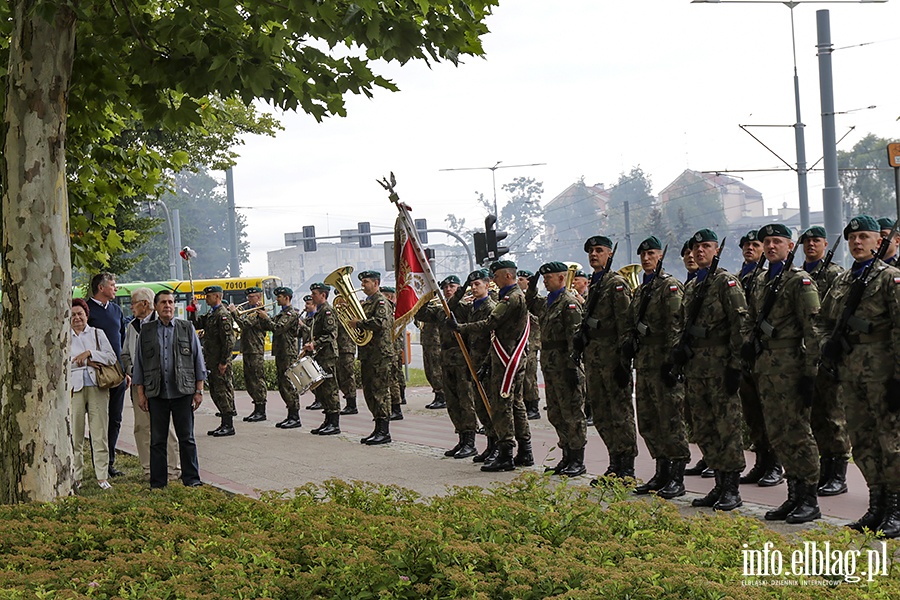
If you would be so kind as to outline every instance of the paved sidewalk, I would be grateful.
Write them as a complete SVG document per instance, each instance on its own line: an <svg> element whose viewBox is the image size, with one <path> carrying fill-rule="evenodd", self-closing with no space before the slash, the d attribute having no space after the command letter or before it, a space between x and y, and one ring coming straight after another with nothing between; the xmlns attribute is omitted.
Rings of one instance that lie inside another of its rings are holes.
<svg viewBox="0 0 900 600"><path fill-rule="evenodd" d="M470 459L458 460L444 457L442 452L456 444L456 436L445 410L428 410L423 407L432 400L429 388L408 388L408 404L403 407L405 419L391 423L392 444L371 447L360 444L359 440L373 430L373 423L359 391L360 415L341 416L342 435L321 437L309 433L324 420L321 412L303 409L313 401L311 393L301 397L302 429L279 430L273 425L287 416L279 393L270 391L268 397L268 420L260 423L245 423L240 419L252 411L252 404L247 392L236 391L237 420L235 437L211 438L205 433L218 425L214 406L207 393L196 415L195 431L202 477L205 482L235 493L258 497L260 492L290 490L308 483L320 483L331 478L395 484L428 495L443 494L449 486L487 486L496 481L510 481L521 469L508 473L483 473ZM822 513L838 524L856 518L866 511L867 494L863 478L855 465L848 469L849 494L819 499ZM530 422L537 470L543 471L542 464L553 465L559 458L554 431L542 411L542 419ZM740 490L745 503L742 514L760 515L770 507L779 505L786 498L786 485L773 488L743 485ZM608 465L606 451L595 429L589 428L586 464L590 474L602 473ZM131 406L127 401L118 449L134 453ZM708 492L714 480L687 476L688 500ZM642 442L636 468L639 477L648 478L653 474L654 464ZM477 443L480 449L484 447L485 437L479 436ZM577 481L586 485L591 478L585 475ZM747 453L748 465L752 463L753 454ZM700 452L693 447L694 459Z"/></svg>

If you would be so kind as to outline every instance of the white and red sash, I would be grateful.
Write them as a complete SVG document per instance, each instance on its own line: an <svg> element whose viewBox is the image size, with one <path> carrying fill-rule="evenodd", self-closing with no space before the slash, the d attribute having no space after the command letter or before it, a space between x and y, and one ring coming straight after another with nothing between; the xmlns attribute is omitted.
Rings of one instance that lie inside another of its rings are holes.
<svg viewBox="0 0 900 600"><path fill-rule="evenodd" d="M504 366L504 372L500 392L501 397L505 398L509 397L515 375L518 369L525 351L530 331L530 319L527 318L525 330L514 351L510 357L492 331L491 341L493 348L497 354Z"/></svg>

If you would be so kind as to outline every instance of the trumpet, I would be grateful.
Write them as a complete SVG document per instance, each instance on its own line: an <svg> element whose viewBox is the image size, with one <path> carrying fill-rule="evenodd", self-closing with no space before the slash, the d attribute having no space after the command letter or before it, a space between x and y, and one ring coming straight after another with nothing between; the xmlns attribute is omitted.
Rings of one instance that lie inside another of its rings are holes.
<svg viewBox="0 0 900 600"><path fill-rule="evenodd" d="M240 309L239 307L248 303L245 302L235 308L235 313L240 316L246 314L262 309L267 311L273 310L275 306L275 302L270 302L264 305L260 306L251 307Z"/></svg>

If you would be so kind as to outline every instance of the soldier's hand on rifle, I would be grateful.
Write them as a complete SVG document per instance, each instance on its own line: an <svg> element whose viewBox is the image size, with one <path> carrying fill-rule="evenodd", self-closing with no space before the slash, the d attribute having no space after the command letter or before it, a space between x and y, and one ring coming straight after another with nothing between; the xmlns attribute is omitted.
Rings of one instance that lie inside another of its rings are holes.
<svg viewBox="0 0 900 600"><path fill-rule="evenodd" d="M803 402L803 406L806 408L811 408L815 394L816 381L815 377L808 375L803 375L798 382L797 387L797 392Z"/></svg>
<svg viewBox="0 0 900 600"><path fill-rule="evenodd" d="M677 383L677 378L673 371L674 369L674 365L670 363L662 363L660 370L660 376L663 383L667 388L674 388Z"/></svg>
<svg viewBox="0 0 900 600"><path fill-rule="evenodd" d="M886 400L889 411L893 413L900 411L900 379L895 378L888 381L886 393Z"/></svg>
<svg viewBox="0 0 900 600"><path fill-rule="evenodd" d="M478 369L476 373L478 378L482 383L486 383L490 379L491 371L491 366L490 362L484 362Z"/></svg>
<svg viewBox="0 0 900 600"><path fill-rule="evenodd" d="M724 385L725 391L729 394L733 394L737 393L740 386L741 370L730 366L725 368L724 379Z"/></svg>
<svg viewBox="0 0 900 600"><path fill-rule="evenodd" d="M618 362L614 368L613 377L614 381L618 387L623 389L627 387L630 382L630 369ZM630 368L630 361L628 366Z"/></svg>

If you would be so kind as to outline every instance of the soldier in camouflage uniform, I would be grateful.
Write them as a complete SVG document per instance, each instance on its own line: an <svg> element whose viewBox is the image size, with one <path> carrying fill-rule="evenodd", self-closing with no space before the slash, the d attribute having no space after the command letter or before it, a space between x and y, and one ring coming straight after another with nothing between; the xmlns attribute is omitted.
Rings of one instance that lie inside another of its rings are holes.
<svg viewBox="0 0 900 600"><path fill-rule="evenodd" d="M304 309L301 313L301 319L303 326L301 333L300 345L301 347L311 341L311 327L316 314L317 307L312 295L308 294L303 297L304 305ZM305 407L306 410L323 410L323 406L320 401L318 396L314 395L314 399L311 404Z"/></svg>
<svg viewBox="0 0 900 600"><path fill-rule="evenodd" d="M670 350L680 338L681 324L679 320L684 287L678 280L660 268L663 255L660 240L651 235L637 247L643 272L643 282L636 290L628 313L629 337L622 350L627 358L634 359L636 373L635 392L639 430L656 465L655 474L649 480L635 488L635 494L647 494L655 490L662 498L671 499L685 494L684 470L690 456L684 417L684 386L671 375L671 366L668 362Z"/></svg>
<svg viewBox="0 0 900 600"><path fill-rule="evenodd" d="M821 311L823 330L828 333L821 350L825 369L820 368L820 376L831 369L836 372L841 398L845 408L854 461L862 473L869 489L869 508L862 518L847 526L860 532L865 528L880 532L887 538L900 537L900 353L894 349L900 348L900 270L878 261L873 264L863 296L840 339L833 337L834 328L844 311L852 285L874 259L872 254L881 242L880 227L871 216L861 215L852 219L843 232L855 264L838 277L824 299Z"/></svg>
<svg viewBox="0 0 900 600"><path fill-rule="evenodd" d="M556 261L543 264L539 270L548 294L547 298L538 295L536 288L537 278L532 279L536 285L530 285L526 294L530 312L539 317L541 334L541 367L545 382L549 420L557 432L559 448L567 450L568 459L557 474L572 477L585 474L584 453L586 442L586 425L583 410L583 384L584 374L580 364L575 361L574 339L582 324L582 310L574 294L566 289L565 282L568 266L561 262Z"/></svg>
<svg viewBox="0 0 900 600"><path fill-rule="evenodd" d="M529 420L536 420L541 418L539 405L540 401L539 388L537 375L538 365L538 356L541 346L541 335L539 319L531 312L530 317L530 330L528 344L528 350L523 391L523 400ZM530 271L525 269L520 269L517 273L517 282L523 293L527 291L529 280L534 274Z"/></svg>
<svg viewBox="0 0 900 600"><path fill-rule="evenodd" d="M851 451L844 409L838 397L838 383L830 378L817 378L810 423L820 457L820 475L818 490L818 496L832 496L847 493L846 473ZM822 301L835 280L843 272L843 268L831 262L825 267L824 260L828 243L826 230L820 226L812 226L800 235L799 241L802 245L805 258L803 268L816 283L820 302Z"/></svg>
<svg viewBox="0 0 900 600"><path fill-rule="evenodd" d="M416 322L420 330L420 343L423 355L423 365L426 378L431 386L434 397L432 402L426 405L426 409L441 409L446 408L446 404L443 391L443 385L441 361L441 352L440 329L438 324L430 322Z"/></svg>
<svg viewBox="0 0 900 600"><path fill-rule="evenodd" d="M325 372L326 378L312 391L322 406L325 414L325 420L321 426L310 431L314 435L335 435L341 433L339 421L340 411L340 400L337 382L334 376L337 356L337 332L341 327L328 298L331 287L323 283L317 282L310 285L311 295L316 306L315 312L310 325L309 341L302 348L305 355L313 357L316 363Z"/></svg>
<svg viewBox="0 0 900 600"><path fill-rule="evenodd" d="M467 335L479 335L493 330L495 337L490 355L490 391L486 390L491 404L491 422L497 441L497 457L488 456L481 470L489 472L515 470L513 451L515 444L514 438L518 436L530 440L530 430L523 410L517 412L521 415L522 431L516 432L514 409L517 404L525 409L521 397L523 385L526 349L529 325L529 315L524 295L516 283L516 263L502 259L491 264L492 279L499 289L499 300L487 320L459 325L448 322Z"/></svg>
<svg viewBox="0 0 900 600"><path fill-rule="evenodd" d="M898 248L900 248L900 233L891 238L889 247L885 254L884 262L889 265L894 267L898 267ZM895 220L889 217L882 217L877 219L877 223L881 228L881 233L883 237L887 238L890 234L894 226Z"/></svg>
<svg viewBox="0 0 900 600"><path fill-rule="evenodd" d="M351 327L373 332L373 336L370 342L358 349L361 366L362 385L365 399L375 421L375 428L370 435L362 438L361 443L369 445L378 445L392 442L389 425L391 407L390 383L392 375L392 362L394 358L394 349L392 337L394 315L390 304L380 291L381 274L376 271L363 271L358 274L366 298L362 305L366 318L362 320L353 319L347 324Z"/></svg>
<svg viewBox="0 0 900 600"><path fill-rule="evenodd" d="M820 305L815 283L806 272L785 262L793 246L789 229L781 223L761 227L757 237L763 242L769 270L756 274L749 303L750 318L755 325L752 339L746 343L742 352L744 361L752 367L761 400L766 430L775 452L782 459L788 481L788 498L781 506L766 513L765 520L784 520L792 524L809 522L822 516L816 499L819 475L818 450L810 426L810 417L819 352L820 334L815 324Z"/></svg>
<svg viewBox="0 0 900 600"><path fill-rule="evenodd" d="M344 397L346 405L339 413L343 415L349 415L358 414L357 401L357 389L355 375L356 352L357 346L353 339L347 332L341 322L338 331L338 358L336 364L337 379L339 388Z"/></svg>
<svg viewBox="0 0 900 600"><path fill-rule="evenodd" d="M696 277L685 286L682 324L691 340L689 345L677 344L673 351L673 364L683 369L685 378L685 400L690 404L696 439L709 466L715 470L716 484L707 496L692 502L694 507L712 507L718 510L731 510L743 504L738 490L740 474L745 466L742 443L740 401L737 394L741 376L741 349L749 328L746 300L737 278L720 267L712 274L709 270L719 247L717 235L707 228L697 232L692 239L692 252L699 269ZM698 293L705 285L706 289L697 318L693 324L686 323Z"/></svg>
<svg viewBox="0 0 900 600"><path fill-rule="evenodd" d="M687 273L684 285L696 277L698 268L691 251L690 244L691 240L687 240L684 244L681 250L682 261ZM707 465L704 458L702 456L693 467L686 468L684 474L688 476L702 476L713 477L714 473ZM684 408L685 423L688 429L688 439L690 443L696 443L693 421L689 403L685 401L683 404Z"/></svg>
<svg viewBox="0 0 900 600"><path fill-rule="evenodd" d="M211 308L205 315L196 314L196 299L192 299L193 311L189 311L189 317L195 328L204 331L202 342L203 352L207 371L210 394L220 414L221 422L219 427L207 433L212 437L234 436L233 418L236 414L235 410L232 371L232 354L235 343L235 336L232 316L222 303L223 290L220 286L214 285L204 288L207 305Z"/></svg>
<svg viewBox="0 0 900 600"><path fill-rule="evenodd" d="M275 359L279 391L288 411L286 419L276 423L276 427L284 429L301 428L299 412L299 393L287 374L288 369L299 357L299 340L307 329L301 321L301 313L291 305L293 289L285 287L277 287L274 291L279 309L278 314L273 318L260 311L261 322L266 329L273 332L272 352Z"/></svg>
<svg viewBox="0 0 900 600"><path fill-rule="evenodd" d="M604 476L634 477L634 460L637 455L636 427L632 394L633 386L630 363L620 354L628 335L629 326L625 318L632 299L631 288L623 277L610 269L607 273L607 263L612 251L612 244L608 236L598 235L590 238L583 244L593 271L590 295L599 294L593 309L586 304L584 318L587 338L584 342L584 366L586 381L586 401L592 405L592 413L595 426L609 452L609 466Z"/></svg>
<svg viewBox="0 0 900 600"><path fill-rule="evenodd" d="M232 303L227 307L241 331L240 340L240 348L242 356L244 379L247 390L253 401L254 408L251 414L242 419L246 422L257 422L266 420L267 386L265 376L265 344L267 331L260 323L260 318L256 311L245 310L242 315ZM261 307L262 289L258 287L249 287L246 291L248 308Z"/></svg>
<svg viewBox="0 0 900 600"><path fill-rule="evenodd" d="M401 405L406 403L405 396L406 381L403 366L403 359L405 339L405 330L393 341L393 361L391 367L390 393L391 397L391 414L388 420L404 420ZM382 286L381 292L390 304L391 313L396 314L396 291L394 287Z"/></svg>

